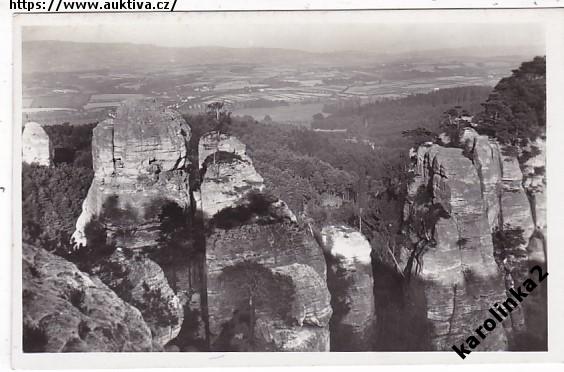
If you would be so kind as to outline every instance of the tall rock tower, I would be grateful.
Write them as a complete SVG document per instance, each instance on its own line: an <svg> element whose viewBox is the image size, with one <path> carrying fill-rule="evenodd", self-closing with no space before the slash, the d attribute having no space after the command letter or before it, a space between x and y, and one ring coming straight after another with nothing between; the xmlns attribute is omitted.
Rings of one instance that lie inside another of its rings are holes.
<svg viewBox="0 0 564 372"><path fill-rule="evenodd" d="M171 287L165 272L166 267L161 267L149 258L148 253L158 247L159 229L159 217L164 210L172 205L182 210L190 207L190 198L187 154L191 130L179 113L165 107L153 99L127 101L118 108L115 118L104 120L93 130L92 147L94 177L86 198L72 238L77 248L90 245L93 250L100 249L100 240L89 236L90 226L105 232L107 240L113 241L118 249L111 255L96 263L98 277L121 298L139 309L151 329L153 344L161 348L178 335L183 321L183 304ZM116 270L122 273L116 278ZM155 308L155 301L161 305Z"/></svg>
<svg viewBox="0 0 564 372"><path fill-rule="evenodd" d="M211 133L200 138L199 155L201 181L198 206L202 213L210 232L206 239L207 314L211 349L221 351L330 351L329 322L332 312L329 293L326 282L327 270L321 249L311 235L296 223L296 218L285 202L267 194L261 177L256 171L246 151L246 146L235 137Z"/></svg>
<svg viewBox="0 0 564 372"><path fill-rule="evenodd" d="M51 166L51 151L49 138L47 134L40 124L36 122L29 122L25 124L22 136L22 161L29 164L35 164L43 166Z"/></svg>
<svg viewBox="0 0 564 372"><path fill-rule="evenodd" d="M83 211L76 224L76 232L72 235L76 245L86 245L85 227L88 222L111 209L119 213L120 221L109 215L106 227L110 232L120 229L134 228L136 232L125 244L124 248L138 248L154 244L155 239L153 226L160 207L168 202L172 202L183 208L187 208L190 204L189 185L187 167L189 163L187 156L191 130L179 113L165 107L152 99L127 101L118 108L115 118L104 120L93 131L92 146L93 164L95 176L83 205Z"/></svg>
<svg viewBox="0 0 564 372"><path fill-rule="evenodd" d="M363 234L347 226L325 226L321 232L328 265L328 285L331 293L333 310L335 315L331 325L331 347L333 351L372 351L374 333L373 335L375 316L374 287L371 256L371 245Z"/></svg>

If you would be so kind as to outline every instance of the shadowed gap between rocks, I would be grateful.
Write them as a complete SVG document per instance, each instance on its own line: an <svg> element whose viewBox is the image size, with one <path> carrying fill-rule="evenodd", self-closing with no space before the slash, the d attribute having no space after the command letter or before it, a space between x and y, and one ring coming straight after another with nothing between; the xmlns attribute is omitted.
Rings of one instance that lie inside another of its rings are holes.
<svg viewBox="0 0 564 372"><path fill-rule="evenodd" d="M426 316L426 303L424 291L424 284L417 278L411 278L409 282L390 266L374 260L373 261L375 310L376 316L373 351L427 351L432 350L429 337L430 330Z"/></svg>

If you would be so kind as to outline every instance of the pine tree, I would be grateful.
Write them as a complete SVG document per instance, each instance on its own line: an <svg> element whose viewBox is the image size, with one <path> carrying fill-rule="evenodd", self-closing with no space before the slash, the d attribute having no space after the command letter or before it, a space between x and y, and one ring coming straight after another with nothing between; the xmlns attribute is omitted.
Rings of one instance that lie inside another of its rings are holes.
<svg viewBox="0 0 564 372"><path fill-rule="evenodd" d="M496 137L502 144L513 146L521 146L545 133L546 121L546 57L536 57L531 61L522 63L519 69L514 70L512 76L501 79L483 106L484 110L479 116L477 131Z"/></svg>

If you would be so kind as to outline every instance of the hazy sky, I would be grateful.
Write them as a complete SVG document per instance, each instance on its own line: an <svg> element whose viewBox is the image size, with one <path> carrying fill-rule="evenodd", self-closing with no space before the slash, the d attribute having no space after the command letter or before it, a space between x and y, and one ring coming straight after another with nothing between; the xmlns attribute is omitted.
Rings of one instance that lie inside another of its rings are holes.
<svg viewBox="0 0 564 372"><path fill-rule="evenodd" d="M172 23L120 23L84 26L36 26L23 28L23 40L61 40L85 42L126 42L184 47L201 46L250 47L269 47L295 49L320 52L343 50L367 50L391 53L418 50L427 50L447 48L471 48L504 46L508 48L526 46L540 53L544 53L544 33L542 27L537 24L528 24L454 23L446 24L436 23L388 24L370 23L279 23L231 23L226 20L219 22L214 23L198 22L186 24Z"/></svg>

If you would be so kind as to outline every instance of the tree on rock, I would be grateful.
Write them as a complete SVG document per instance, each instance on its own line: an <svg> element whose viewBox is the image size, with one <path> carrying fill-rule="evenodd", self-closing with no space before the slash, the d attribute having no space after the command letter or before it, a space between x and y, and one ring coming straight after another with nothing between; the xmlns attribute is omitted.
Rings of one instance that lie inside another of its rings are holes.
<svg viewBox="0 0 564 372"><path fill-rule="evenodd" d="M406 130L402 131L402 137L410 138L413 142L413 147L417 147L422 144L428 142L434 142L438 135L434 132L424 127L418 127L418 128Z"/></svg>
<svg viewBox="0 0 564 372"><path fill-rule="evenodd" d="M215 122L214 130L217 134L216 141L216 152L214 152L214 160L213 164L216 165L216 159L215 155L219 150L219 145L221 138L221 134L225 132L227 128L231 123L231 112L226 110L224 106L224 102L214 102L207 105L207 115L214 118Z"/></svg>

